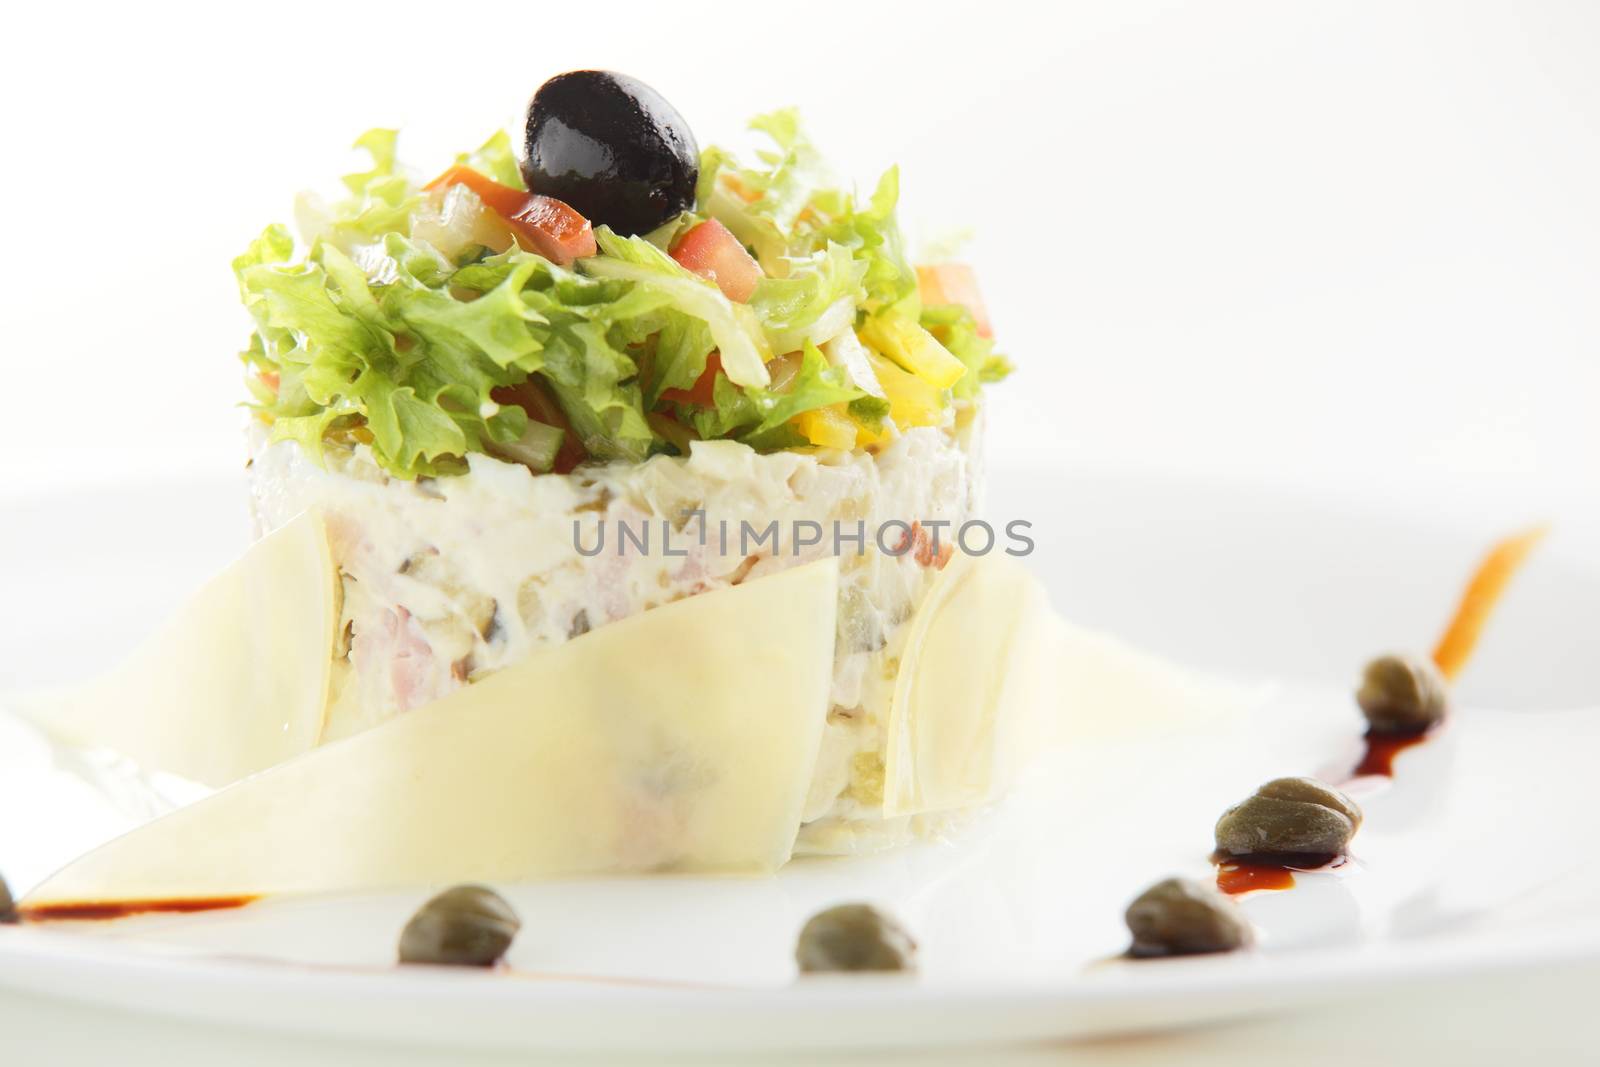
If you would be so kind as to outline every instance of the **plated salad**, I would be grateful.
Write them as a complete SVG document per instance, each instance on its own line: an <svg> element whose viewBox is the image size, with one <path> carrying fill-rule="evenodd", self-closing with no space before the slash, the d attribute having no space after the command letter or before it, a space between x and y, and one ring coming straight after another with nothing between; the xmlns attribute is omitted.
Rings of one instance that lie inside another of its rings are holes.
<svg viewBox="0 0 1600 1067"><path fill-rule="evenodd" d="M592 912L537 895L539 935L516 946L523 918L499 890L541 879L663 873L773 874L798 855L872 852L944 833L1003 796L1043 754L1068 756L1015 799L1033 813L942 867L927 848L863 873L909 909L845 897L809 903L792 939L793 976L946 972L1004 946L1043 976L1115 964L1073 942L1077 913L1115 918L1094 879L1127 854L1176 862L1125 907L1126 962L1254 952L1276 938L1237 898L1323 881L1398 871L1394 842L1442 793L1383 798L1400 753L1425 745L1444 786L1493 766L1527 723L1460 715L1452 687L1502 593L1545 533L1539 526L1502 541L1482 561L1431 656L1394 652L1369 661L1354 700L1285 705L1278 690L1203 677L1062 619L1025 565L1028 522L1005 523L1006 542L983 517L984 386L1008 375L970 267L911 261L896 223L897 171L862 198L832 178L791 110L754 120L768 146L751 162L699 144L684 118L648 86L617 72L577 71L551 78L534 94L518 145L505 132L417 177L400 167L394 130L362 135L371 162L334 202L302 197L296 236L271 225L232 264L255 329L246 352L248 480L257 542L107 677L18 704L53 740L39 754L80 772L108 802L148 807L14 898L0 878L0 927L242 908L264 897L430 890L385 951L405 967L539 968L542 979L675 984L702 964L704 936L752 947L754 992L789 968L757 924L815 894L804 873L764 901L708 891L710 922L645 974L553 973L584 913L614 941L623 897L597 891ZM1434 883L1393 881L1368 897L1302 894L1314 908L1336 899L1349 939L1390 922L1412 939ZM1484 822L1467 840L1527 833L1494 797L1457 822ZM656 900L638 909L653 927L679 926Z"/></svg>

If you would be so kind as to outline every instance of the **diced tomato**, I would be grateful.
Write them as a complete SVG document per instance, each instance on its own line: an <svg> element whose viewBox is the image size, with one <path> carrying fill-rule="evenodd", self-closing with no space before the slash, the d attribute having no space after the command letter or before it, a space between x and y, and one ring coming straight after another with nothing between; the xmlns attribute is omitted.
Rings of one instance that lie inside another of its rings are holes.
<svg viewBox="0 0 1600 1067"><path fill-rule="evenodd" d="M974 317L978 333L984 337L992 337L992 328L973 270L969 265L960 263L944 263L928 266L917 266L916 271L922 304L930 306L963 305Z"/></svg>
<svg viewBox="0 0 1600 1067"><path fill-rule="evenodd" d="M432 189L453 184L462 184L473 190L485 205L503 218L521 246L563 266L568 265L576 259L594 255L597 247L590 222L568 204L555 198L530 193L498 183L471 168L457 165L450 168L424 188Z"/></svg>
<svg viewBox="0 0 1600 1067"><path fill-rule="evenodd" d="M719 353L714 351L708 355L705 369L690 389L668 388L661 393L661 399L681 404L690 404L702 407L711 407L714 403L714 391L715 379L721 368Z"/></svg>
<svg viewBox="0 0 1600 1067"><path fill-rule="evenodd" d="M761 268L729 230L719 221L711 219L695 225L681 237L671 251L672 258L690 271L715 283L727 298L740 303L747 302L762 276Z"/></svg>
<svg viewBox="0 0 1600 1067"><path fill-rule="evenodd" d="M587 458L587 453L555 398L544 384L533 378L521 384L497 388L492 391L491 397L496 403L520 406L532 420L562 429L563 439L555 458L552 470L559 474L569 473Z"/></svg>

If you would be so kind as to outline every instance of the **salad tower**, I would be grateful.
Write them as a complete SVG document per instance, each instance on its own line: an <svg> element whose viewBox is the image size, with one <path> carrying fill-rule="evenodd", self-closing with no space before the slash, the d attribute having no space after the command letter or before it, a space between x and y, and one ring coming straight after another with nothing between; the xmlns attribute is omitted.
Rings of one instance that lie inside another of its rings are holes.
<svg viewBox="0 0 1600 1067"><path fill-rule="evenodd" d="M684 119L649 87L618 73L579 70L548 80L531 100L520 157L504 132L420 182L399 167L393 131L371 130L357 142L373 159L333 205L302 197L297 214L303 241L272 225L233 264L256 329L243 356L253 397L250 436L253 509L260 534L282 529L305 510L324 516L341 584L339 637L325 739L344 737L445 696L592 630L662 605L830 556L839 557L835 648L828 711L800 836L801 849L843 851L903 838L917 816L884 803L886 726L912 620L951 553L955 530L979 514L983 384L1005 376L970 269L960 264L911 265L895 217L899 175L891 169L865 199L839 186L789 110L758 117L752 125L771 143L752 163L698 144Z"/></svg>

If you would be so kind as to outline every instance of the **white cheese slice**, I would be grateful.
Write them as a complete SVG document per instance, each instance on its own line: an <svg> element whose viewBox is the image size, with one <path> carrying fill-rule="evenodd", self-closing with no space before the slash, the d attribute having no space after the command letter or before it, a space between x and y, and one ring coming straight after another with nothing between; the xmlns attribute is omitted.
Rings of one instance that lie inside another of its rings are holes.
<svg viewBox="0 0 1600 1067"><path fill-rule="evenodd" d="M28 904L360 890L474 880L513 881L545 876L665 870L760 872L774 870L790 856L827 712L834 642L837 560L831 558L613 622L356 736L328 744L146 825L73 862L29 894Z"/></svg>
<svg viewBox="0 0 1600 1067"><path fill-rule="evenodd" d="M957 553L941 573L908 628L893 695L885 752L884 814L889 817L973 806L987 800L1010 775L1017 746L1010 739L1034 709L1040 671L1034 651L1039 627L1050 622L1048 605L1037 582L1015 561L1001 557L972 557Z"/></svg>
<svg viewBox="0 0 1600 1067"><path fill-rule="evenodd" d="M145 769L164 771L218 788L315 747L322 732L339 611L337 578L322 520L309 511L260 541L191 598L168 623L110 675L74 689L21 698L19 709L59 740L72 745L118 749Z"/></svg>
<svg viewBox="0 0 1600 1067"><path fill-rule="evenodd" d="M1242 716L1262 698L1261 690L1199 676L1099 633L1065 621L1051 609L1042 586L1019 562L1000 556L970 557L957 554L943 571L910 626L900 660L886 738L884 815L897 816L971 807L994 800L1042 750L1071 742L1215 725L1221 719Z"/></svg>

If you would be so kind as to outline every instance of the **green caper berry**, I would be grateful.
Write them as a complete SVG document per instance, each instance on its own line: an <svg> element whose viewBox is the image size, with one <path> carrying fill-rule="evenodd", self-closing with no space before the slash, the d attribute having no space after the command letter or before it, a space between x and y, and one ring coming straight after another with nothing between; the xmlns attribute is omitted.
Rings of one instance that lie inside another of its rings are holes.
<svg viewBox="0 0 1600 1067"><path fill-rule="evenodd" d="M462 885L446 890L426 902L408 922L401 935L399 945L399 962L488 967L494 964L505 954L520 928L520 921L508 903L496 893L482 886Z"/></svg>
<svg viewBox="0 0 1600 1067"><path fill-rule="evenodd" d="M1253 940L1252 931L1235 904L1215 889L1190 879L1168 878L1147 889L1127 907L1124 919L1133 938L1128 954L1136 959L1227 952L1247 947Z"/></svg>
<svg viewBox="0 0 1600 1067"><path fill-rule="evenodd" d="M18 917L15 907L14 900L8 886L3 877L0 877L0 923L18 923Z"/></svg>
<svg viewBox="0 0 1600 1067"><path fill-rule="evenodd" d="M1339 812L1350 820L1354 829L1360 829L1364 816L1358 805L1346 794L1316 779L1307 777L1287 777L1272 780L1259 787L1254 795L1274 799L1319 804Z"/></svg>
<svg viewBox="0 0 1600 1067"><path fill-rule="evenodd" d="M1448 709L1448 690L1446 681L1436 666L1429 660L1403 655L1386 655L1373 660L1366 666L1361 684L1356 694L1358 703L1372 729L1379 733L1418 733L1442 721Z"/></svg>
<svg viewBox="0 0 1600 1067"><path fill-rule="evenodd" d="M829 908L811 917L801 930L794 954L802 973L872 971L879 972L912 970L915 964L916 942L895 920L868 904L847 904Z"/></svg>

